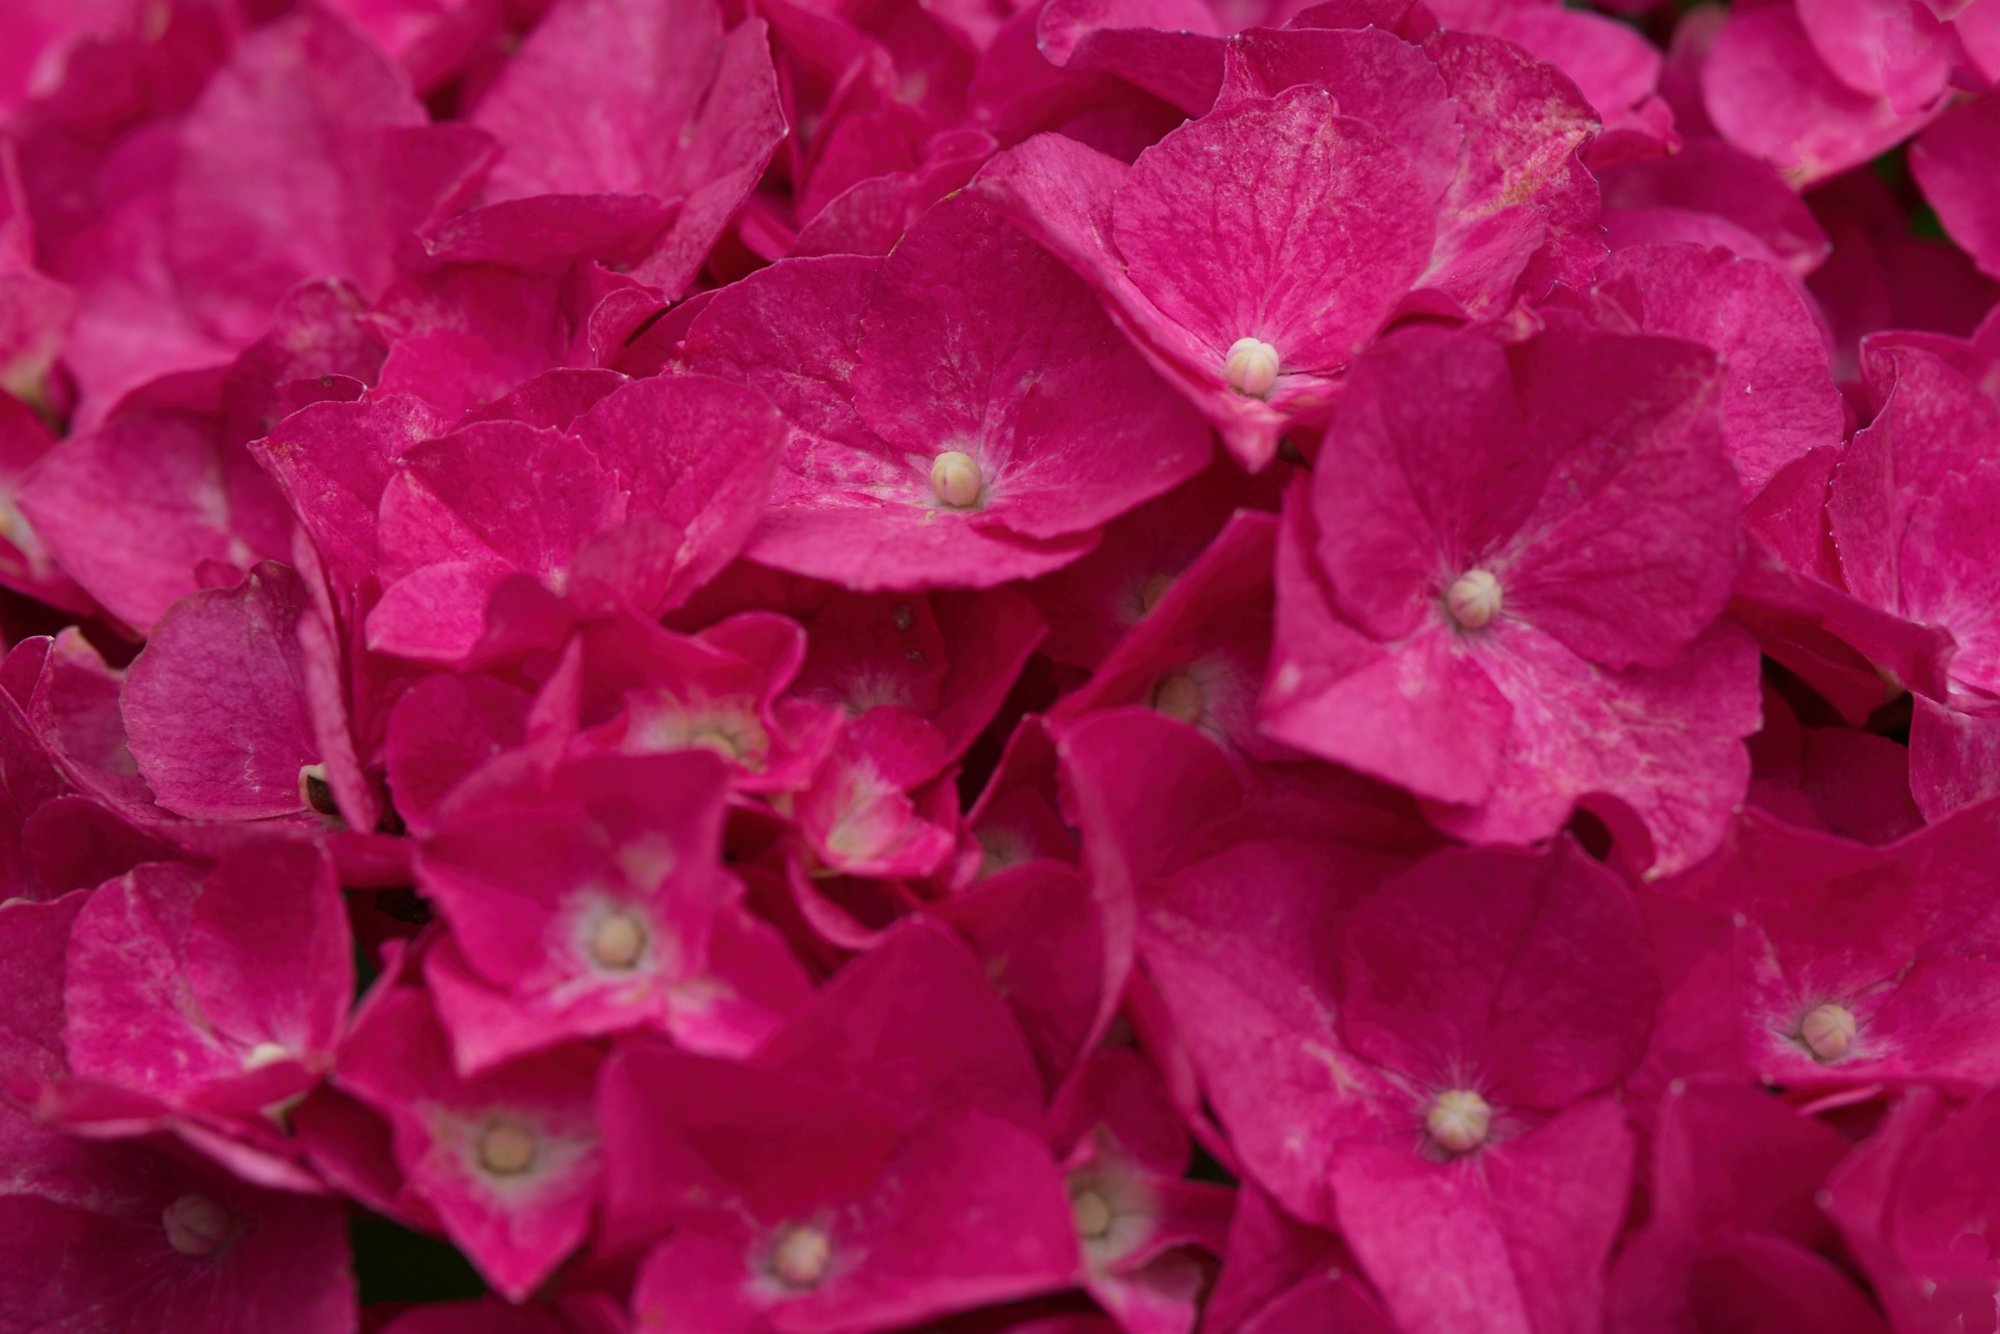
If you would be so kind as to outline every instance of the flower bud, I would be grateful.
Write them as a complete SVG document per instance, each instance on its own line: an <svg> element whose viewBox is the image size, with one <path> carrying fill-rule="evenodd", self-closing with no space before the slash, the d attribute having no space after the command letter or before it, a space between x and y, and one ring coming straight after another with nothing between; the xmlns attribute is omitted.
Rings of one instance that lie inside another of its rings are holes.
<svg viewBox="0 0 2000 1334"><path fill-rule="evenodd" d="M479 1136L477 1147L479 1164L484 1171L496 1176L515 1176L523 1174L533 1166L537 1153L536 1135L531 1128L511 1120L498 1120L488 1125Z"/></svg>
<svg viewBox="0 0 2000 1334"><path fill-rule="evenodd" d="M1225 377L1227 385L1239 394L1258 399L1267 398L1279 374L1280 360L1278 350L1271 344L1252 337L1237 339L1227 352L1225 363Z"/></svg>
<svg viewBox="0 0 2000 1334"><path fill-rule="evenodd" d="M1492 622L1499 614L1502 604L1502 590L1497 577L1487 570L1477 568L1467 572L1451 584L1445 595L1447 610L1456 624L1467 630L1478 630Z"/></svg>
<svg viewBox="0 0 2000 1334"><path fill-rule="evenodd" d="M1163 677L1155 684L1151 696L1151 707L1162 715L1187 723L1194 723L1203 716L1205 705L1204 694L1200 685L1190 677L1181 673L1174 673Z"/></svg>
<svg viewBox="0 0 2000 1334"><path fill-rule="evenodd" d="M623 911L614 911L603 918L596 926L590 938L589 947L593 959L602 967L613 970L628 970L635 966L643 955L647 944L647 934L643 925L633 914Z"/></svg>
<svg viewBox="0 0 2000 1334"><path fill-rule="evenodd" d="M940 453L934 461L930 473L931 486L937 498L945 504L957 508L969 507L978 500L984 482L978 463L969 454L954 450Z"/></svg>
<svg viewBox="0 0 2000 1334"><path fill-rule="evenodd" d="M203 1257L215 1253L228 1238L232 1224L228 1211L219 1203L203 1195L190 1193L179 1196L163 1211L162 1222L170 1246L178 1253L192 1257Z"/></svg>
<svg viewBox="0 0 2000 1334"><path fill-rule="evenodd" d="M1086 1239L1095 1240L1105 1237L1110 1231L1113 1221L1113 1211L1104 1196L1096 1189L1086 1188L1075 1195L1072 1200L1073 1215L1079 1235Z"/></svg>
<svg viewBox="0 0 2000 1334"><path fill-rule="evenodd" d="M1438 1145L1453 1154L1464 1154L1486 1142L1492 1120L1492 1109L1482 1096L1472 1090L1454 1089L1439 1094L1426 1119L1426 1130Z"/></svg>
<svg viewBox="0 0 2000 1334"><path fill-rule="evenodd" d="M772 1268L779 1279L788 1286L797 1289L809 1289L817 1285L825 1276L831 1257L831 1240L824 1230L815 1226L803 1225L786 1228L780 1235L772 1254Z"/></svg>
<svg viewBox="0 0 2000 1334"><path fill-rule="evenodd" d="M1801 1023L1799 1038L1816 1060L1827 1063L1839 1060L1850 1051L1858 1031L1857 1020L1850 1010L1836 1003L1823 1003L1807 1013Z"/></svg>

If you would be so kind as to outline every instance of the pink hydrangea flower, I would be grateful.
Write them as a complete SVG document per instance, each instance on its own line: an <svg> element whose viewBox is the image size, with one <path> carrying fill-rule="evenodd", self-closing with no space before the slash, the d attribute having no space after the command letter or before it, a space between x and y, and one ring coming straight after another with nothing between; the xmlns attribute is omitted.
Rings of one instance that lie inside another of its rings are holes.
<svg viewBox="0 0 2000 1334"><path fill-rule="evenodd" d="M1552 835L1581 799L1610 798L1604 818L1646 841L1637 863L1679 869L1713 849L1748 777L1740 738L1757 726L1755 667L1748 639L1717 619L1735 575L1737 480L1723 453L1714 408L1713 363L1687 344L1561 328L1509 350L1473 334L1412 333L1387 342L1358 369L1310 484L1294 489L1279 563L1278 636L1262 722L1268 735L1412 790L1442 828L1473 840L1527 842ZM1632 525L1633 507L1645 507L1650 522Z"/></svg>
<svg viewBox="0 0 2000 1334"><path fill-rule="evenodd" d="M1765 1328L1805 1320L1820 1328L1858 1333L1882 1328L1879 1315L1840 1268L1832 1251L1833 1227L1816 1204L1825 1179L1847 1149L1837 1132L1769 1095L1728 1083L1677 1084L1665 1097L1654 1140L1650 1220L1622 1251L1612 1270L1607 1327L1621 1334L1678 1334L1722 1319Z"/></svg>
<svg viewBox="0 0 2000 1334"><path fill-rule="evenodd" d="M1919 1087L1906 1092L1891 1109L1880 1129L1835 1169L1828 1182L1824 1205L1898 1328L1981 1327L2000 1298L2000 1268L1983 1239L1996 1220L1994 1184L2000 1177L1991 1164L1994 1125L2000 1102L1990 1090L1955 1110L1935 1091Z"/></svg>
<svg viewBox="0 0 2000 1334"><path fill-rule="evenodd" d="M424 970L462 1072L469 1074L567 1040L635 1029L667 1030L694 1048L736 1054L752 1049L806 990L803 976L778 940L737 908L742 889L718 862L725 778L720 760L692 749L645 757L596 756L577 759L549 773L505 762L461 786L442 810L417 866L418 883L453 929L426 957Z"/></svg>
<svg viewBox="0 0 2000 1334"><path fill-rule="evenodd" d="M1100 313L1084 284L970 198L937 205L886 261L835 257L777 265L710 303L694 320L685 353L689 368L750 384L771 396L793 428L781 474L748 555L755 561L864 590L955 584L980 587L1057 568L1089 550L1096 526L1193 475L1205 464L1209 446L1199 420L1170 397Z"/></svg>
<svg viewBox="0 0 2000 1334"><path fill-rule="evenodd" d="M584 1239L602 1189L603 1162L593 1096L600 1055L586 1046L559 1047L463 1080L453 1072L448 1041L427 997L415 988L391 986L375 997L358 1018L335 1075L339 1084L387 1119L393 1132L394 1160L410 1191L434 1212L445 1233L465 1251L496 1290L512 1301L524 1300Z"/></svg>

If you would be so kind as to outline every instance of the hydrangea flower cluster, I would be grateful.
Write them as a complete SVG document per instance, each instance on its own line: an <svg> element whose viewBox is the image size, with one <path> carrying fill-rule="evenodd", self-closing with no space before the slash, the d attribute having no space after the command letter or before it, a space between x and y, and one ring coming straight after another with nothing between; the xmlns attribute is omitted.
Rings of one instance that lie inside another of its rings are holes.
<svg viewBox="0 0 2000 1334"><path fill-rule="evenodd" d="M0 40L0 1334L1370 1334L1977 1334L2000 1306L2000 0L1769 0L1726 7L1506 0L6 0Z"/></svg>

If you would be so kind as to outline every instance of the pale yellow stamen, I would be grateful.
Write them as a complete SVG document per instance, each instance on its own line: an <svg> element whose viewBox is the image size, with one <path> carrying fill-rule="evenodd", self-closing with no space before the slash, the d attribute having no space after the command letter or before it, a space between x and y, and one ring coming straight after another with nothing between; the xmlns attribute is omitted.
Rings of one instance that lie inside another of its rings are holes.
<svg viewBox="0 0 2000 1334"><path fill-rule="evenodd" d="M647 945L647 934L641 922L630 913L619 911L610 914L597 924L590 941L591 954L598 964L606 968L619 970L630 969L638 963Z"/></svg>
<svg viewBox="0 0 2000 1334"><path fill-rule="evenodd" d="M1279 351L1271 344L1252 337L1237 339L1227 352L1225 362L1225 379L1229 388L1247 397L1263 399L1270 393L1278 376L1280 365Z"/></svg>
<svg viewBox="0 0 2000 1334"><path fill-rule="evenodd" d="M291 1059L291 1053L282 1045L272 1042L262 1042L253 1046L244 1056L242 1062L245 1071L253 1071Z"/></svg>
<svg viewBox="0 0 2000 1334"><path fill-rule="evenodd" d="M1857 1020L1850 1010L1836 1003L1825 1003L1816 1007L1805 1016L1801 1023L1799 1038L1816 1060L1825 1063L1839 1060L1851 1050L1858 1031Z"/></svg>
<svg viewBox="0 0 2000 1334"><path fill-rule="evenodd" d="M1205 704L1202 687L1189 676L1177 672L1160 679L1152 690L1151 707L1160 714L1183 722L1194 723L1202 717Z"/></svg>
<svg viewBox="0 0 2000 1334"><path fill-rule="evenodd" d="M1073 1214L1078 1232L1082 1237L1093 1240L1101 1239L1108 1234L1113 1222L1113 1211L1103 1195L1093 1189L1085 1189L1072 1199Z"/></svg>
<svg viewBox="0 0 2000 1334"><path fill-rule="evenodd" d="M223 1206L205 1196L191 1193L179 1196L163 1211L162 1222L170 1246L178 1253L192 1257L203 1257L213 1254L228 1237L231 1225L230 1215Z"/></svg>
<svg viewBox="0 0 2000 1334"><path fill-rule="evenodd" d="M813 1288L824 1278L831 1258L831 1240L823 1229L809 1225L787 1228L780 1236L772 1254L772 1267L778 1278L788 1286L799 1289Z"/></svg>
<svg viewBox="0 0 2000 1334"><path fill-rule="evenodd" d="M1472 569L1459 578L1446 590L1445 600L1448 612L1457 624L1467 630L1478 630L1488 625L1499 615L1502 605L1502 588L1496 576L1485 569Z"/></svg>
<svg viewBox="0 0 2000 1334"><path fill-rule="evenodd" d="M1448 1152L1455 1154L1466 1153L1484 1143L1491 1128L1492 1107L1475 1091L1454 1088L1439 1094L1426 1119L1426 1128L1432 1139Z"/></svg>
<svg viewBox="0 0 2000 1334"><path fill-rule="evenodd" d="M934 461L930 473L931 486L937 498L945 504L957 508L969 507L978 500L983 486L983 477L978 463L968 454L954 450L939 454Z"/></svg>
<svg viewBox="0 0 2000 1334"><path fill-rule="evenodd" d="M532 1129L514 1121L502 1120L488 1125L479 1137L477 1149L480 1166L489 1173L498 1176L517 1176L532 1168L537 1154L537 1140Z"/></svg>

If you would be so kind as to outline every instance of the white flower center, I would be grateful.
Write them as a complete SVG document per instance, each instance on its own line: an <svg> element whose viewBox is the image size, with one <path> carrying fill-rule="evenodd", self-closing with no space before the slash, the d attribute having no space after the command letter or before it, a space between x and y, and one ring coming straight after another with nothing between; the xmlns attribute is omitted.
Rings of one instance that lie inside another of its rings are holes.
<svg viewBox="0 0 2000 1334"><path fill-rule="evenodd" d="M498 1176L515 1176L523 1174L531 1168L537 1156L537 1139L532 1129L514 1120L497 1120L488 1125L481 1133L476 1146L480 1165L486 1172Z"/></svg>
<svg viewBox="0 0 2000 1334"><path fill-rule="evenodd" d="M1225 379L1229 388L1247 397L1262 399L1268 396L1278 376L1280 364L1279 351L1271 344L1252 337L1237 339L1227 352L1225 362Z"/></svg>
<svg viewBox="0 0 2000 1334"><path fill-rule="evenodd" d="M1453 620L1465 630L1478 630L1489 624L1499 615L1502 605L1502 589L1497 577L1489 571L1476 568L1467 572L1451 584L1445 595L1447 609Z"/></svg>
<svg viewBox="0 0 2000 1334"><path fill-rule="evenodd" d="M937 498L945 504L957 508L969 507L978 500L984 482L978 463L968 454L954 450L940 453L934 461L930 473L931 486Z"/></svg>
<svg viewBox="0 0 2000 1334"><path fill-rule="evenodd" d="M242 1064L245 1071L253 1071L291 1059L291 1053L283 1046L277 1043L267 1041L255 1044L242 1058Z"/></svg>
<svg viewBox="0 0 2000 1334"><path fill-rule="evenodd" d="M825 1276L831 1257L831 1240L823 1229L809 1225L787 1227L780 1235L772 1254L772 1268L781 1281L794 1289L808 1289L817 1285Z"/></svg>
<svg viewBox="0 0 2000 1334"><path fill-rule="evenodd" d="M1470 1089L1446 1090L1438 1096L1427 1117L1426 1128L1432 1139L1451 1154L1463 1154L1485 1143L1491 1126L1492 1109L1483 1097Z"/></svg>
<svg viewBox="0 0 2000 1334"><path fill-rule="evenodd" d="M1801 1022L1799 1038L1816 1060L1826 1064L1841 1059L1850 1051L1858 1031L1857 1019L1847 1008L1836 1003L1824 1003L1811 1010Z"/></svg>
<svg viewBox="0 0 2000 1334"><path fill-rule="evenodd" d="M228 1237L231 1227L231 1216L222 1205L203 1195L191 1193L179 1196L163 1211L162 1222L170 1246L178 1253L192 1257L203 1257L213 1254Z"/></svg>
<svg viewBox="0 0 2000 1334"><path fill-rule="evenodd" d="M1152 690L1151 707L1160 714L1187 723L1194 723L1203 716L1205 702L1202 687L1194 680L1184 673L1173 673L1160 679Z"/></svg>
<svg viewBox="0 0 2000 1334"><path fill-rule="evenodd" d="M615 911L603 918L592 933L589 944L590 952L597 963L607 969L626 970L635 966L644 954L648 939L645 927L633 914L623 911Z"/></svg>
<svg viewBox="0 0 2000 1334"><path fill-rule="evenodd" d="M1079 1235L1090 1240L1103 1239L1109 1232L1113 1222L1113 1211L1103 1195L1095 1189L1085 1189L1075 1195L1072 1201L1073 1213Z"/></svg>

